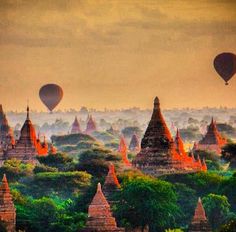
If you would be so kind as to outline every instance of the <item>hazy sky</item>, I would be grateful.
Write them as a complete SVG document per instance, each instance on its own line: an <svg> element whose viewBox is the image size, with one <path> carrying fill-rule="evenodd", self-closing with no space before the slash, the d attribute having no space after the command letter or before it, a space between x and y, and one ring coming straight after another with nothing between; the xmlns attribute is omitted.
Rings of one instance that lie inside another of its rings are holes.
<svg viewBox="0 0 236 232"><path fill-rule="evenodd" d="M58 83L64 90L64 97L58 109L73 108L79 108L83 105L95 108L125 108L133 106L144 108L151 107L154 96L159 96L163 108L182 107L223 106L236 107L236 75L226 87L213 68L212 61L217 54L227 50L236 53L236 1L212 0L177 0L173 1L143 0L108 0L104 1L56 0L0 0L0 101L6 110L15 109L20 110L24 109L28 98L32 109L46 110L38 96L39 87L46 83Z"/></svg>

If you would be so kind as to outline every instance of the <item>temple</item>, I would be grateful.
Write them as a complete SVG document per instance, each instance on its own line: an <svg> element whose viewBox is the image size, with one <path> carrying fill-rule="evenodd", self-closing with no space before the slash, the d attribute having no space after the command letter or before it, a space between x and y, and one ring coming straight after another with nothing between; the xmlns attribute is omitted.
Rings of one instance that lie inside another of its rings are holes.
<svg viewBox="0 0 236 232"><path fill-rule="evenodd" d="M80 231L83 232L125 232L124 228L118 228L116 222L115 218L112 215L112 213L109 205L102 191L100 182L99 184L98 182L97 191L88 209L88 220L87 220L85 228Z"/></svg>
<svg viewBox="0 0 236 232"><path fill-rule="evenodd" d="M194 149L197 150L206 150L213 151L218 154L220 155L221 153L221 148L227 143L226 139L223 138L219 132L217 128L216 123L213 119L208 127L207 132L203 138L197 143L195 145Z"/></svg>
<svg viewBox="0 0 236 232"><path fill-rule="evenodd" d="M26 119L22 128L21 127L20 137L18 141L16 141L15 145L7 150L5 154L5 159L10 159L14 158L22 161L28 163L33 163L37 162L36 156L39 155L47 155L48 153L48 146L45 137L43 142L41 142L39 138L36 137L36 133L33 125L30 119L29 114L29 107L27 107L27 115Z"/></svg>
<svg viewBox="0 0 236 232"><path fill-rule="evenodd" d="M15 145L15 141L14 137L13 132L8 123L8 121L6 117L6 115L3 111L2 105L0 105L0 146L2 151L3 151L7 150L9 146L13 146Z"/></svg>
<svg viewBox="0 0 236 232"><path fill-rule="evenodd" d="M138 138L136 134L133 134L133 135L130 142L129 146L129 150L135 152L139 152L140 150L140 143Z"/></svg>
<svg viewBox="0 0 236 232"><path fill-rule="evenodd" d="M57 153L57 149L56 148L53 144L54 143L51 143L49 151L49 154L51 154L55 155Z"/></svg>
<svg viewBox="0 0 236 232"><path fill-rule="evenodd" d="M115 172L115 168L113 164L111 163L109 166L109 170L107 175L103 186L103 190L104 194L108 200L110 200L113 193L117 192L120 188L120 184L118 180Z"/></svg>
<svg viewBox="0 0 236 232"><path fill-rule="evenodd" d="M74 134L81 133L80 125L76 116L75 119L72 125L71 134Z"/></svg>
<svg viewBox="0 0 236 232"><path fill-rule="evenodd" d="M150 175L157 176L174 173L184 173L201 171L205 171L205 167L203 167L203 164L200 159L195 160L193 156L189 156L184 150L183 142L177 129L176 137L174 141L162 115L160 108L160 103L158 98L156 97L154 101L154 107L151 119L145 133L141 143L141 150L132 162L133 166L139 169L145 173Z"/></svg>
<svg viewBox="0 0 236 232"><path fill-rule="evenodd" d="M2 180L2 184L0 187L0 221L4 227L5 227L7 232L15 232L16 216L16 212L10 191L5 173Z"/></svg>
<svg viewBox="0 0 236 232"><path fill-rule="evenodd" d="M127 149L128 151L127 146L125 140L123 136L122 137L121 135L120 140L118 151L122 156L122 160L124 165L129 166L131 165L128 159L127 154Z"/></svg>
<svg viewBox="0 0 236 232"><path fill-rule="evenodd" d="M87 121L86 131L85 132L86 134L90 134L97 130L96 122L94 120L90 114Z"/></svg>
<svg viewBox="0 0 236 232"><path fill-rule="evenodd" d="M188 230L190 232L210 232L212 231L209 224L206 216L205 211L202 204L201 199L199 198L196 209L195 210L194 216Z"/></svg>

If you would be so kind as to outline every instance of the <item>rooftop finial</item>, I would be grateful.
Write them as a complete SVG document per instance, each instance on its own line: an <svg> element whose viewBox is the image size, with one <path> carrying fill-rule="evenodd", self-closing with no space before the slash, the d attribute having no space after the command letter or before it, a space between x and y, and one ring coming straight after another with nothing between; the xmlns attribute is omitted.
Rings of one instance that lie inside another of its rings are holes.
<svg viewBox="0 0 236 232"><path fill-rule="evenodd" d="M154 109L155 109L159 108L160 104L159 98L156 96L154 100Z"/></svg>
<svg viewBox="0 0 236 232"><path fill-rule="evenodd" d="M29 100L27 98L27 119L29 119Z"/></svg>

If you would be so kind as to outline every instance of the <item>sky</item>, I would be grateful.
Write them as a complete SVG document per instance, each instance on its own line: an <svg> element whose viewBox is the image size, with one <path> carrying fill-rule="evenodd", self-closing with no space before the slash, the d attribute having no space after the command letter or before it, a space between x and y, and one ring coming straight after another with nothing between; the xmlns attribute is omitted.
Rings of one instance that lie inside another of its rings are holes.
<svg viewBox="0 0 236 232"><path fill-rule="evenodd" d="M39 98L38 93L41 86L48 83L57 83L64 89L64 96L57 109L79 108L83 106L100 109L106 108L113 109L133 107L151 108L154 97L158 96L164 109L188 107L197 108L206 106L215 107L221 106L236 107L236 75L231 79L228 87L213 69L213 60L216 55L222 52L231 52L236 53L236 1L232 0L171 0L86 0L0 0L0 100L5 110L24 110L28 99L31 109L46 110Z"/></svg>

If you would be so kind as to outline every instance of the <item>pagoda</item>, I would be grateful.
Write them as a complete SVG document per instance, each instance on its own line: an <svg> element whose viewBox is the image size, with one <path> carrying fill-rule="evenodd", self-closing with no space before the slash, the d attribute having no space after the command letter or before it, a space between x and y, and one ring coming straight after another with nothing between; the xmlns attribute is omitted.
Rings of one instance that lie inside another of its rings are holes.
<svg viewBox="0 0 236 232"><path fill-rule="evenodd" d="M196 209L195 210L194 216L188 230L190 232L210 232L212 231L209 224L206 216L205 211L202 204L201 199L199 198Z"/></svg>
<svg viewBox="0 0 236 232"><path fill-rule="evenodd" d="M114 164L110 163L109 168L109 170L104 182L103 189L104 195L105 195L107 199L109 199L113 193L118 191L120 188L120 184L118 180L116 175L115 170Z"/></svg>
<svg viewBox="0 0 236 232"><path fill-rule="evenodd" d="M92 117L93 116L89 115L87 121L86 131L85 132L86 134L90 134L97 130L96 123Z"/></svg>
<svg viewBox="0 0 236 232"><path fill-rule="evenodd" d="M74 134L81 133L80 125L78 120L76 116L75 119L72 125L71 134Z"/></svg>
<svg viewBox="0 0 236 232"><path fill-rule="evenodd" d="M57 153L57 149L56 148L53 144L54 143L51 143L49 151L49 154L51 154L55 155Z"/></svg>
<svg viewBox="0 0 236 232"><path fill-rule="evenodd" d="M125 140L123 136L122 137L121 135L120 140L118 151L121 155L122 157L123 164L127 165L125 166L129 166L131 165L128 159L127 154L127 149L128 151L127 146Z"/></svg>
<svg viewBox="0 0 236 232"><path fill-rule="evenodd" d="M2 105L0 105L0 139L1 147L4 151L5 150L9 147L7 146L14 146L15 142L15 141L12 129L11 128L8 123L8 121L6 117L6 115L3 111Z"/></svg>
<svg viewBox="0 0 236 232"><path fill-rule="evenodd" d="M207 132L203 138L197 143L199 144L195 144L195 150L208 150L213 151L218 154L220 155L221 153L221 148L227 143L226 139L223 138L219 132L217 128L216 123L212 118L210 125L208 127Z"/></svg>
<svg viewBox="0 0 236 232"><path fill-rule="evenodd" d="M7 232L15 232L16 216L16 212L10 191L5 173L2 180L2 184L0 187L0 222L2 222L5 227Z"/></svg>
<svg viewBox="0 0 236 232"><path fill-rule="evenodd" d="M133 166L139 169L145 173L151 175L155 176L159 176L165 174L178 173L193 172L202 171L202 166L199 166L199 162L195 161L194 157L189 157L184 150L183 142L178 130L174 141L162 115L160 108L160 103L158 98L156 97L154 101L154 107L151 119L149 123L141 143L141 151L137 155L133 161Z"/></svg>
<svg viewBox="0 0 236 232"><path fill-rule="evenodd" d="M129 146L129 150L135 152L139 152L140 150L140 143L138 138L136 134L133 134L133 135L130 142Z"/></svg>
<svg viewBox="0 0 236 232"><path fill-rule="evenodd" d="M101 184L99 182L97 186L97 191L88 209L88 220L87 220L85 228L80 231L83 232L125 232L124 228L118 228L116 222L115 218L112 215L112 214L109 203L107 202L106 198L103 193L101 188Z"/></svg>
<svg viewBox="0 0 236 232"><path fill-rule="evenodd" d="M13 148L7 150L6 155L6 159L10 159L14 158L20 160L24 162L34 163L37 162L36 156L39 155L47 155L48 153L48 148L47 143L44 136L44 140L42 144L40 140L40 139L36 137L36 133L33 125L30 119L29 114L29 107L27 107L27 116L23 126L21 129L20 133L20 137Z"/></svg>

